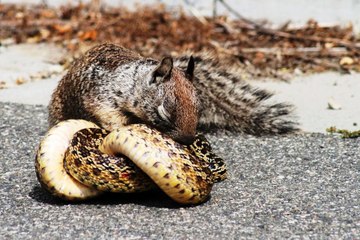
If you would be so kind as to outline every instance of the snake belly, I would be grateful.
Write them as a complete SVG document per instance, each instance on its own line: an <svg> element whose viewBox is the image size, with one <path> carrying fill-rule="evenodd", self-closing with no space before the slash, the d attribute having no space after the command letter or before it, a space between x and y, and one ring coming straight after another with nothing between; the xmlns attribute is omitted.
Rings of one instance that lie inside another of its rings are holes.
<svg viewBox="0 0 360 240"><path fill-rule="evenodd" d="M90 198L99 195L104 191L119 192L133 192L144 191L157 186L176 202L183 204L197 204L205 201L209 196L213 183L226 178L226 168L222 159L213 154L210 145L203 139L199 138L190 146L181 145L158 131L141 124L129 125L109 133L92 123L82 120L68 120L58 124L50 130L40 144L37 154L35 166L38 178L42 186L58 197L69 200L78 200Z"/></svg>
<svg viewBox="0 0 360 240"><path fill-rule="evenodd" d="M90 122L82 120L66 120L68 121L61 122L49 130L41 142L37 151L35 162L35 168L37 177L43 188L44 188L54 195L61 198L69 200L79 200L94 197L102 193L102 192L84 185L76 180L68 174L66 172L63 166L64 162L65 153L69 146L74 134L81 129L90 128L99 128L98 126Z"/></svg>

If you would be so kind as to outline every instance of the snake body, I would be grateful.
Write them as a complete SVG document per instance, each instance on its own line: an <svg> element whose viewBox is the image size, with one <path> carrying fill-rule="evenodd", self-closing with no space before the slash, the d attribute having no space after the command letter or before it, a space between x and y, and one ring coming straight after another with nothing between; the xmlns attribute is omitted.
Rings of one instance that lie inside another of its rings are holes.
<svg viewBox="0 0 360 240"><path fill-rule="evenodd" d="M105 191L118 192L134 192L145 191L152 188L159 187L170 197L177 202L183 204L197 204L203 202L208 198L214 182L220 181L226 178L226 168L223 160L215 155L206 139L199 135L194 143L188 146L182 145L156 130L141 124L125 126L109 133L90 122L83 120L67 120L56 125L50 129L41 142L38 149L35 164L37 176L42 186L54 195L67 200L80 200L94 197Z"/></svg>
<svg viewBox="0 0 360 240"><path fill-rule="evenodd" d="M100 191L121 192L129 193L145 191L156 187L149 177L128 158L122 154L110 154L110 155L103 152L99 149L104 139L109 133L103 129L97 128L88 128L80 130L76 133L70 143L70 145L65 154L64 167L67 173L74 177L77 181L81 182L87 186L94 188Z"/></svg>

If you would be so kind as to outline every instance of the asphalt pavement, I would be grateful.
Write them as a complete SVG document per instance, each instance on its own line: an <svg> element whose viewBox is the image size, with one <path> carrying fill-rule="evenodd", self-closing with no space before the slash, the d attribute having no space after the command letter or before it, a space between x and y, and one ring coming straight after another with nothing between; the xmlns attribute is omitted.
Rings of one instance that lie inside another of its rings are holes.
<svg viewBox="0 0 360 240"><path fill-rule="evenodd" d="M0 239L260 239L288 238L297 239L360 239L360 139L343 139L338 136L314 133L285 136L258 137L222 132L210 134L209 138L216 152L225 159L228 166L229 179L215 185L209 201L198 206L186 207L179 206L159 191L140 194L108 194L91 201L74 204L61 201L51 196L39 186L34 169L34 159L36 147L47 129L47 112L45 106L39 106L0 102Z"/></svg>

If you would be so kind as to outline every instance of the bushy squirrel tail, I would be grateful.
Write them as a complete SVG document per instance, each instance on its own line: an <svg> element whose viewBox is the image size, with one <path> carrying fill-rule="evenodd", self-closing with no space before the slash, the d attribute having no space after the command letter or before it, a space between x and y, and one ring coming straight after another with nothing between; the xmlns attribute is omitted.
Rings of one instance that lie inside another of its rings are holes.
<svg viewBox="0 0 360 240"><path fill-rule="evenodd" d="M285 103L268 103L269 99L272 95L266 91L254 88L246 84L237 90L225 92L218 92L211 90L201 112L199 123L200 128L207 130L211 130L215 128L222 128L255 135L282 134L298 131L298 125L292 114L293 110L293 106Z"/></svg>
<svg viewBox="0 0 360 240"><path fill-rule="evenodd" d="M195 70L193 83L198 93L200 101L200 112L199 127L204 130L212 130L215 128L222 128L255 135L280 134L288 133L298 131L298 125L293 114L293 106L286 103L271 103L272 93L252 86L244 79L252 79L252 73L243 68L227 66L214 59L211 55L205 54L194 56L195 64ZM185 57L180 57L177 62L181 68Z"/></svg>

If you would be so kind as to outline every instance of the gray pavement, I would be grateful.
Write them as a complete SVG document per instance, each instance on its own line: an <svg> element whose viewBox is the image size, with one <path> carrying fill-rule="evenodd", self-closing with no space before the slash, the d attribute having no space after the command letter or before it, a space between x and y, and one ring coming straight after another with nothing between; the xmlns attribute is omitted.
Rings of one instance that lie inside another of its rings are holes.
<svg viewBox="0 0 360 240"><path fill-rule="evenodd" d="M360 239L360 158L359 149L360 139L342 139L338 136L312 133L280 137L275 136L258 138L246 135L239 135L223 132L216 133L209 136L214 148L227 162L230 177L225 181L214 186L209 202L193 207L182 207L175 204L160 192L131 195L122 195L110 194L85 203L71 204L57 200L41 189L34 172L34 154L39 141L46 131L47 125L46 120L47 114L45 106L26 105L0 102L0 239L239 239L243 238L258 239L278 238L327 239Z"/></svg>

